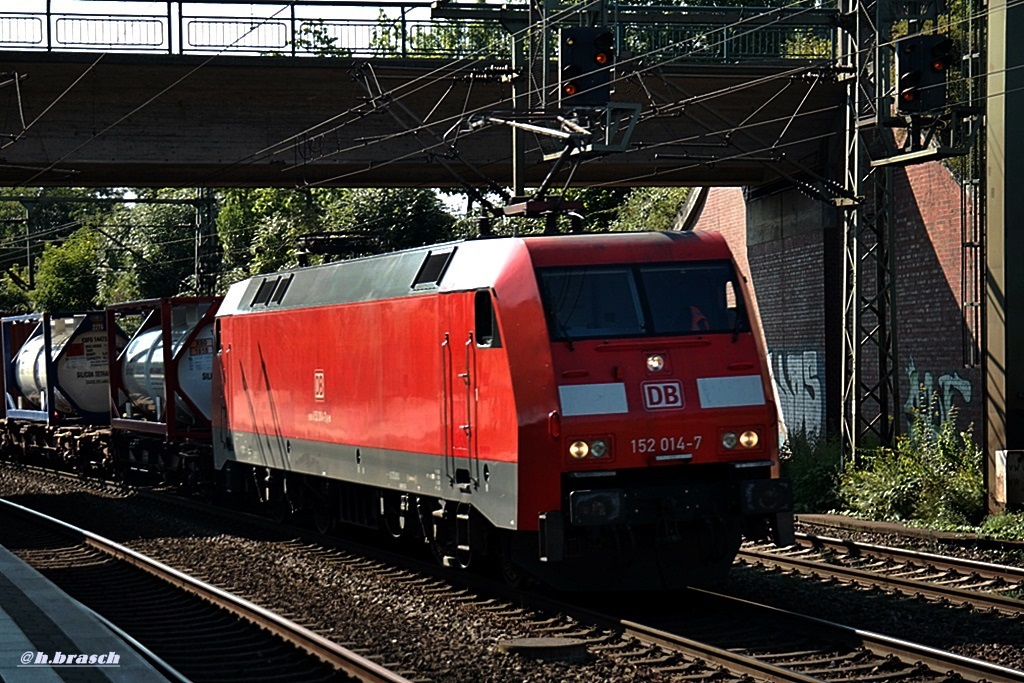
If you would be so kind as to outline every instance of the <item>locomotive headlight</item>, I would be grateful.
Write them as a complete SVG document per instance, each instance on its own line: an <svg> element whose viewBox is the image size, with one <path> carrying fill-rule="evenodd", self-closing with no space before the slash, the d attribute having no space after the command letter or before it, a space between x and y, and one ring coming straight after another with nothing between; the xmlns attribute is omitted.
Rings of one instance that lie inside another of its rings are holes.
<svg viewBox="0 0 1024 683"><path fill-rule="evenodd" d="M759 442L759 436L757 432L753 430L747 430L742 433L739 438L739 443L743 448L748 449L756 448Z"/></svg>
<svg viewBox="0 0 1024 683"><path fill-rule="evenodd" d="M735 448L738 442L737 435L733 432L726 432L722 434L722 438L721 443L724 448L730 450Z"/></svg>
<svg viewBox="0 0 1024 683"><path fill-rule="evenodd" d="M569 448L569 454L573 459L582 460L588 455L590 448L586 442L582 441L574 441Z"/></svg>
<svg viewBox="0 0 1024 683"><path fill-rule="evenodd" d="M607 443L603 440L598 439L590 443L590 455L595 458L601 458L607 455L608 449Z"/></svg>
<svg viewBox="0 0 1024 683"><path fill-rule="evenodd" d="M665 359L663 355L659 354L654 354L647 356L646 363L648 370L652 372L660 372L665 366Z"/></svg>

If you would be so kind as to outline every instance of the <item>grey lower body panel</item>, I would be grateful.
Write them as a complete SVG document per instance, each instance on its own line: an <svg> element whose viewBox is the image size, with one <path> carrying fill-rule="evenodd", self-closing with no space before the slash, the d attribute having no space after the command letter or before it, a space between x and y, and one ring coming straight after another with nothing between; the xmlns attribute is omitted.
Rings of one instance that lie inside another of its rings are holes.
<svg viewBox="0 0 1024 683"><path fill-rule="evenodd" d="M282 437L218 430L214 432L215 466L219 470L230 460L277 470L343 481L399 492L470 504L497 528L517 530L518 463L512 463L436 455L305 440L287 439Z"/></svg>

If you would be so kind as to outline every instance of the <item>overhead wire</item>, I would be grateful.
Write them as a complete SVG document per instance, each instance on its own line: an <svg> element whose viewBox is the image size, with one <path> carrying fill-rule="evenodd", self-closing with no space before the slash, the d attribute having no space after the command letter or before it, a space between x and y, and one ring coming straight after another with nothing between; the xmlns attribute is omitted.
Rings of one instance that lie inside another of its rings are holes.
<svg viewBox="0 0 1024 683"><path fill-rule="evenodd" d="M70 84L46 107L31 121L23 125L22 131L0 146L0 151L21 140L28 131L38 122L55 106L83 79L94 70L101 60L105 57L107 53L103 52Z"/></svg>
<svg viewBox="0 0 1024 683"><path fill-rule="evenodd" d="M507 97L483 104L469 112L471 115L480 114L511 102L511 98ZM420 126L413 129L397 132L388 136L383 136L369 144L378 144L396 139L423 130L426 126ZM788 72L771 76L768 80L788 78L808 70L819 69L820 65L816 64L811 66L802 66ZM639 61L650 55L663 51L686 41L684 40L643 53L619 63L624 64L630 61ZM326 155L321 155L315 159L320 160L333 156L366 147L366 144L353 145L336 150ZM434 122L434 125L456 123L466 115L448 117L439 122ZM723 31L730 26L739 25L752 20L747 18L715 29ZM651 66L639 71L630 72L629 77L656 68ZM713 48L736 37L732 37L709 45ZM539 94L539 89L532 89L528 91L527 96L533 96ZM411 93L404 93L397 95L392 94L392 99L399 99ZM665 64L684 59L683 55L670 60L666 60ZM324 133L331 133L336 132L344 126L337 126ZM796 6L807 0L795 0L791 5ZM613 81L623 80L628 76L624 75L616 77ZM750 84L746 87L756 87L759 83ZM339 178L331 178L327 182L333 182ZM306 160L301 164L308 164L311 160ZM317 184L325 184L324 180ZM664 65L659 62L658 67ZM772 8L776 10L781 8Z"/></svg>
<svg viewBox="0 0 1024 683"><path fill-rule="evenodd" d="M50 170L62 161L79 150L98 136L104 134L130 116L148 105L174 87L183 80L188 77L207 64L210 60L206 60L203 64L198 65L197 67L170 86L166 88L149 99L144 103L125 116L111 124L91 138L85 141L73 150L56 162L24 182L26 184L37 178L44 173ZM451 78L450 67L447 66L436 69L406 83L400 88L388 95L393 99L408 96L418 91L420 87L409 92L408 88L414 85L419 81L423 81L430 78L431 74L436 74L446 71L444 78ZM756 18L763 18L763 16L772 14L791 7L799 6L803 0L795 0L797 1L781 8L768 8L765 12L749 17L744 18L732 24L727 24L721 27L716 27L712 33L719 31L724 31L733 26L738 26L751 21ZM246 158L251 158L292 141L322 126L326 122L322 122L312 127L308 128L304 131L284 139L255 153ZM466 65L457 69L459 71L471 68L475 65L469 62L471 57L476 57L485 52L494 55L493 51L485 50L482 48L467 56L453 63L457 64L460 62L466 62ZM671 48L674 44L666 46L637 55L630 59L639 60ZM573 7L575 8L569 8L551 18L552 21L556 21L566 16L570 16L579 12L581 8ZM378 144L384 141L410 134L410 131L403 131L368 144ZM340 114L334 116L326 121L332 121L351 113L358 111L358 106ZM502 104L508 101L507 97L484 106L484 109ZM340 150L335 153L342 153L366 145L360 145ZM264 23L275 17L283 10L281 10L264 19L261 23ZM328 132L335 131L353 122L355 122L350 120L335 128ZM665 64L683 58L681 55L673 60L666 60ZM532 26L521 30L521 32L528 32L532 30ZM235 40L234 43L242 39L248 32ZM326 184L326 182L320 182L311 186ZM424 128L426 126L418 126L417 130ZM476 113L482 109L479 108L472 113ZM437 81L428 81L428 85L432 83ZM781 74L779 77L788 77ZM445 122L450 122L454 119L450 119ZM252 27L249 32L256 29ZM228 48L224 48L219 54ZM362 118L362 114L356 118ZM335 178L331 181L339 179Z"/></svg>

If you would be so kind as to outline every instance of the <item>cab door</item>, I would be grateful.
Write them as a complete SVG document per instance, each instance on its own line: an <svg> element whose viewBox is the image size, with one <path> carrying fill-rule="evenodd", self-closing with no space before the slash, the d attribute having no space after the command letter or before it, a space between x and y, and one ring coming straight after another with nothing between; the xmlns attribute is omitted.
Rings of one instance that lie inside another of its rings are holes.
<svg viewBox="0 0 1024 683"><path fill-rule="evenodd" d="M476 434L477 403L478 393L473 307L474 292L460 292L442 295L442 346L446 451L446 476L461 492L470 493L479 486L479 458Z"/></svg>

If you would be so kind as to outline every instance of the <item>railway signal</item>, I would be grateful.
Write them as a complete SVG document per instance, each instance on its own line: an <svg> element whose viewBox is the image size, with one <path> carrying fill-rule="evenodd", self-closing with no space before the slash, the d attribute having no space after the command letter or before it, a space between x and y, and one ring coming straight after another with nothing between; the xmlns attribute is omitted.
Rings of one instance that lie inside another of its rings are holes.
<svg viewBox="0 0 1024 683"><path fill-rule="evenodd" d="M561 107L578 106L603 106L609 102L611 93L611 74L614 61L614 35L604 28L568 27L560 30L559 69L559 102Z"/></svg>
<svg viewBox="0 0 1024 683"><path fill-rule="evenodd" d="M917 114L940 111L945 108L947 97L947 81L948 71L952 61L953 41L941 35L915 35L899 39L896 44L897 62L897 111L903 114Z"/></svg>

